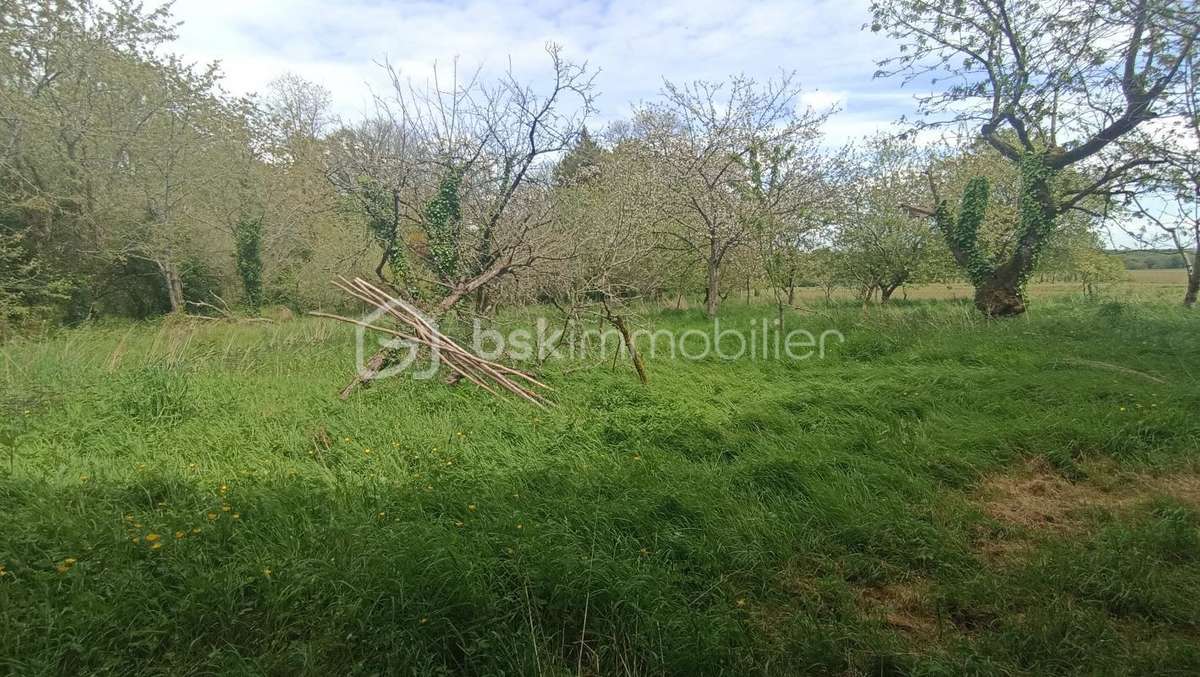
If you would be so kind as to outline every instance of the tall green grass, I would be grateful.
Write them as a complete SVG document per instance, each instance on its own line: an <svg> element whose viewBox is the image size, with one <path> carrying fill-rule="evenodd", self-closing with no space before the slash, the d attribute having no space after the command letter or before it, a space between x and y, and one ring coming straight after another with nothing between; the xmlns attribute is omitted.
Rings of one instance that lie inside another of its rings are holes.
<svg viewBox="0 0 1200 677"><path fill-rule="evenodd" d="M1199 669L1200 516L1194 505L1164 496L1122 514L1103 514L1082 534L1040 540L1031 554L1003 567L981 555L977 540L997 527L972 498L981 477L1037 455L1076 480L1099 458L1132 473L1196 473L1200 425L1200 319L1171 305L1061 298L1011 322L981 322L967 305L945 302L900 302L886 309L818 305L785 318L788 326L845 333L824 360L651 360L649 387L639 386L626 362L548 361L542 371L559 406L545 412L461 386L394 378L339 402L334 394L354 368L351 330L311 318L277 325L173 322L79 328L48 339L0 345L4 426L0 462L0 670L18 674L727 674L1196 673ZM912 633L864 605L864 590L917 586L936 621L936 632ZM642 323L677 330L708 326L698 311L644 310ZM773 308L736 304L722 316L728 327L774 316ZM529 323L524 312L504 324Z"/></svg>

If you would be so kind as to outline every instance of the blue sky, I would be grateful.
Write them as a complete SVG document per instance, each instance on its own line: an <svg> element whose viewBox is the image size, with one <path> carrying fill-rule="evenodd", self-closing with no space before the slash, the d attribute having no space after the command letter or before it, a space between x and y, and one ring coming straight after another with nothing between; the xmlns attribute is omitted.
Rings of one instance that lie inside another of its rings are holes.
<svg viewBox="0 0 1200 677"><path fill-rule="evenodd" d="M868 18L867 0L769 1L748 3L706 0L647 2L620 0L580 2L413 1L219 0L177 0L174 13L182 22L177 50L197 61L221 60L228 90L239 94L263 89L270 80L288 70L330 88L339 114L353 118L369 107L371 89L387 89L379 61L387 58L409 76L424 79L435 61L445 64L457 56L462 67L502 70L511 61L516 72L531 79L546 72L545 42L562 43L568 56L598 68L599 112L594 127L629 114L630 103L655 97L663 80L719 79L741 72L763 79L794 69L805 91L804 102L819 107L837 104L842 110L826 127L830 143L837 144L887 126L912 109L913 88L901 88L898 81L872 80L876 60L895 51L895 44L860 28Z"/></svg>

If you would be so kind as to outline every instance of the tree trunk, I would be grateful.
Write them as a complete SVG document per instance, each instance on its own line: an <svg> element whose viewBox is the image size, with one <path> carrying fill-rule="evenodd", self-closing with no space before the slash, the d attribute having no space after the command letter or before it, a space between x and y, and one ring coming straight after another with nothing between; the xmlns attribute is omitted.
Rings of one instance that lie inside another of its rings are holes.
<svg viewBox="0 0 1200 677"><path fill-rule="evenodd" d="M1200 267L1193 265L1188 280L1184 301L1184 306L1188 308L1194 307L1196 303L1198 294L1200 291Z"/></svg>
<svg viewBox="0 0 1200 677"><path fill-rule="evenodd" d="M618 330L629 353L637 374L640 384L645 385L648 383L648 379L642 358L638 352L635 343L622 315L610 315L610 320Z"/></svg>
<svg viewBox="0 0 1200 677"><path fill-rule="evenodd" d="M710 318L716 317L720 301L719 268L719 262L715 262L710 260L708 264L705 309L706 315Z"/></svg>
<svg viewBox="0 0 1200 677"><path fill-rule="evenodd" d="M1025 312L1025 303L1016 274L1002 267L981 284L977 286L974 300L976 308L989 318L1008 317L1019 315Z"/></svg>
<svg viewBox="0 0 1200 677"><path fill-rule="evenodd" d="M177 268L174 263L168 262L159 262L159 268L163 275L164 282L167 288L170 305L172 313L182 313L185 309L185 305L181 278Z"/></svg>
<svg viewBox="0 0 1200 677"><path fill-rule="evenodd" d="M880 305L887 304L894 292L897 287L895 286L880 286Z"/></svg>

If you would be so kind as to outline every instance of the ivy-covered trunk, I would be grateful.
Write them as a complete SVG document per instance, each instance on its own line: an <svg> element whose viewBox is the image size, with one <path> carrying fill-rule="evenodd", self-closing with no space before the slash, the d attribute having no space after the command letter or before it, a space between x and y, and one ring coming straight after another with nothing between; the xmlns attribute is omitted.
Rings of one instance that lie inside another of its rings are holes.
<svg viewBox="0 0 1200 677"><path fill-rule="evenodd" d="M1019 315L1025 311L1025 303L1019 278L1011 269L999 269L976 285L974 302L977 309L981 311L985 316L995 318Z"/></svg>
<svg viewBox="0 0 1200 677"><path fill-rule="evenodd" d="M237 271L242 280L245 303L250 309L257 311L262 303L262 263L261 252L262 230L261 219L242 219L235 225L235 260Z"/></svg>
<svg viewBox="0 0 1200 677"><path fill-rule="evenodd" d="M978 240L979 229L987 209L989 194L988 181L979 176L968 182L958 214L951 216L947 202L940 201L933 216L956 261L965 272L975 288L975 305L987 317L1010 317L1025 313L1024 286L1036 266L1037 260L1053 230L1057 211L1052 185L1054 173L1042 154L1028 154L1020 161L1021 190L1015 247L1005 260L996 261L984 252Z"/></svg>

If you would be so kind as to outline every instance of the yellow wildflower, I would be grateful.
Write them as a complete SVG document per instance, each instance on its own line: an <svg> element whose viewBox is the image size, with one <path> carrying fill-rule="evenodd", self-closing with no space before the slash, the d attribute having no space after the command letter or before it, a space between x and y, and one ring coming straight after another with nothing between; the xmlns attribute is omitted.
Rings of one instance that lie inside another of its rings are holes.
<svg viewBox="0 0 1200 677"><path fill-rule="evenodd" d="M183 539L186 535L184 531L176 531L174 535L176 539Z"/></svg>
<svg viewBox="0 0 1200 677"><path fill-rule="evenodd" d="M144 537L147 542L154 542L159 540L160 536L158 534L151 532Z"/></svg>

